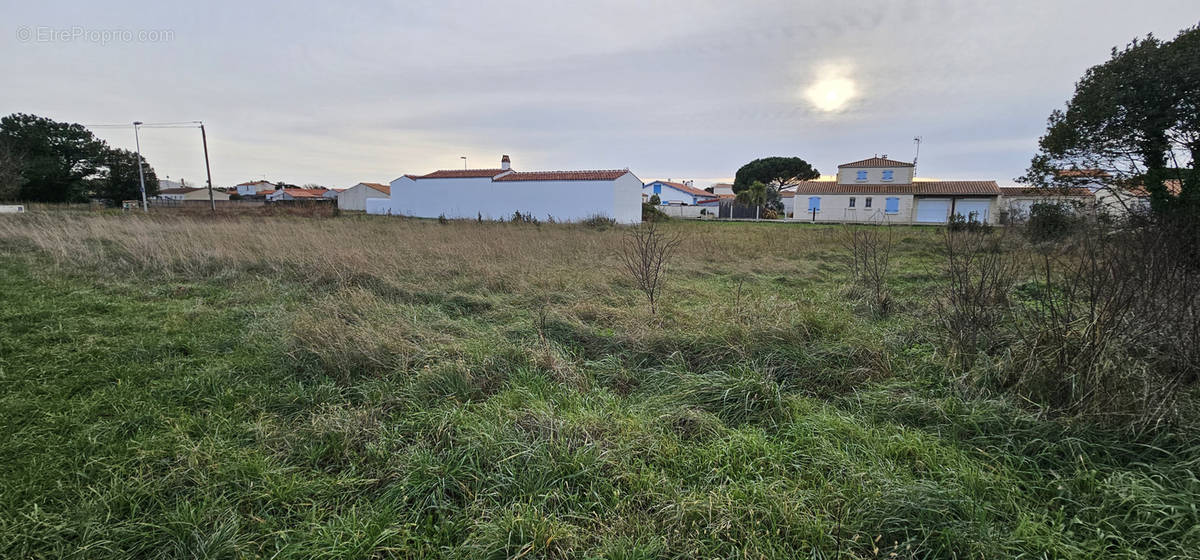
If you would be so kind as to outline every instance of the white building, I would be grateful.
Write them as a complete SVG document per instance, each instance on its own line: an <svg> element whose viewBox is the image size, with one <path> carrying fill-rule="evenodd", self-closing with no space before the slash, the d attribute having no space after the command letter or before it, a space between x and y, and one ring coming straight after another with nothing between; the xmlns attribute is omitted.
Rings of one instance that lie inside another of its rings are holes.
<svg viewBox="0 0 1200 560"><path fill-rule="evenodd" d="M717 195L698 188L694 187L691 181L677 182L656 180L645 185L642 190L642 200L648 203L655 194L660 198L660 204L665 206L676 205L683 205L692 206L708 200L716 199Z"/></svg>
<svg viewBox="0 0 1200 560"><path fill-rule="evenodd" d="M945 224L954 215L989 223L998 222L1000 189L995 181L927 181L914 178L914 164L880 157L875 157L840 165L836 180L805 181L781 193L787 217L797 220L820 222L859 222L921 224Z"/></svg>
<svg viewBox="0 0 1200 560"><path fill-rule="evenodd" d="M1006 186L1000 188L1002 194L1001 203L1001 210L1006 216L1006 221L1010 223L1019 223L1025 221L1030 215L1033 205L1040 203L1058 203L1063 204L1072 209L1082 212L1091 212L1095 205L1097 195L1087 188L1083 187L1057 188L1039 188L1020 186Z"/></svg>
<svg viewBox="0 0 1200 560"><path fill-rule="evenodd" d="M423 175L403 175L390 183L390 204L366 203L367 212L433 218L441 216L453 219L508 219L515 213L529 214L541 220L578 221L597 215L612 218L621 223L641 223L641 180L628 170L550 171L519 172L510 168L508 155L501 159L501 167L492 169L442 170Z"/></svg>
<svg viewBox="0 0 1200 560"><path fill-rule="evenodd" d="M266 195L266 199L271 202L282 201L318 201L329 200L326 196L328 189L320 188L311 189L301 188L283 188Z"/></svg>
<svg viewBox="0 0 1200 560"><path fill-rule="evenodd" d="M373 198L385 199L390 198L391 186L378 183L361 182L351 187L343 190L337 194L337 202L339 210L356 211L366 211L366 199Z"/></svg>
<svg viewBox="0 0 1200 560"><path fill-rule="evenodd" d="M265 191L273 191L277 190L277 186L269 181L262 180L260 181L252 181L238 184L234 187L237 194L244 197L247 196L266 195Z"/></svg>

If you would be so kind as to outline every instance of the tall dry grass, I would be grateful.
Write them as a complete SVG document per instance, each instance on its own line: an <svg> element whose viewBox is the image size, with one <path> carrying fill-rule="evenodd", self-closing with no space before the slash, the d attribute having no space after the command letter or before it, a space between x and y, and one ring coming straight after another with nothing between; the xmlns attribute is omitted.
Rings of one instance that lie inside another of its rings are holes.
<svg viewBox="0 0 1200 560"><path fill-rule="evenodd" d="M576 225L483 223L460 221L442 225L434 221L367 217L320 219L269 217L59 213L43 212L0 219L0 241L31 245L61 265L96 267L100 270L196 278L243 272L294 277L325 283L356 285L373 280L424 289L477 289L506 292L545 290L547 283L564 292L587 292L619 280L623 228L598 230ZM672 223L669 227L687 237L676 252L681 274L698 270L770 270L783 261L796 261L838 246L832 230L773 226L730 228L717 224Z"/></svg>

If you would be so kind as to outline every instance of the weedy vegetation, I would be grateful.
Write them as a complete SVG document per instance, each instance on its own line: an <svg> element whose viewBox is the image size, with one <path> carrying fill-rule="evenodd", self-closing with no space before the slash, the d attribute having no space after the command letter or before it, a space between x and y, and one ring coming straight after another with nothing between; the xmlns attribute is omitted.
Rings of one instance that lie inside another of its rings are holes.
<svg viewBox="0 0 1200 560"><path fill-rule="evenodd" d="M1200 557L1200 447L1196 436L1197 244L1166 243L1193 230L1151 228L1081 238L1080 229L1036 242L997 230L862 227L849 248L842 229L827 226L669 221L631 229L597 217L583 224L349 216L254 216L110 213L42 208L0 220L0 552L12 558L923 558L932 557L1177 558Z"/></svg>

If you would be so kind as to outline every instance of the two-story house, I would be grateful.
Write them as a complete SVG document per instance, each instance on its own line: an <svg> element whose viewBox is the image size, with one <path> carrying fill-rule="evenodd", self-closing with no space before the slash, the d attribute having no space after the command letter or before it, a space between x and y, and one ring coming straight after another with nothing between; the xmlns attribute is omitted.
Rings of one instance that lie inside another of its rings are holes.
<svg viewBox="0 0 1200 560"><path fill-rule="evenodd" d="M998 220L998 198L1002 192L996 182L987 180L957 181L930 181L914 178L915 164L888 159L885 155L839 165L835 180L805 181L781 193L787 215L792 219L819 222L864 222L918 224L945 224L955 213L969 220L994 223Z"/></svg>

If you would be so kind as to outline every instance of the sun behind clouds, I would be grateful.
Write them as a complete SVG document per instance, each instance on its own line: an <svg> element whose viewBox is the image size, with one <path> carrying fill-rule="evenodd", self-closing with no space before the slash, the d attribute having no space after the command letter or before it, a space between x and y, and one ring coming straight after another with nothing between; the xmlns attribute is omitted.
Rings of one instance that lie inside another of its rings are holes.
<svg viewBox="0 0 1200 560"><path fill-rule="evenodd" d="M816 80L804 90L803 96L814 107L820 111L830 113L839 112L847 107L850 102L858 96L858 89L856 83L847 75L850 74L849 67L845 65L826 65L816 72Z"/></svg>

